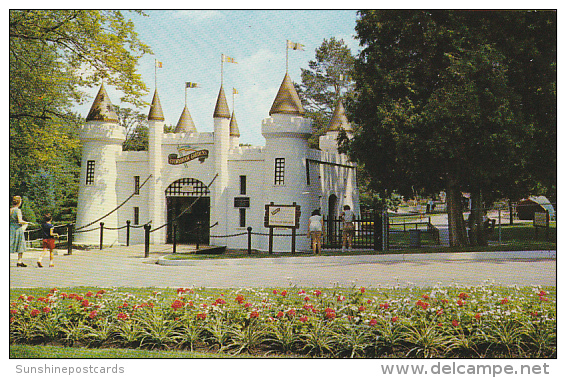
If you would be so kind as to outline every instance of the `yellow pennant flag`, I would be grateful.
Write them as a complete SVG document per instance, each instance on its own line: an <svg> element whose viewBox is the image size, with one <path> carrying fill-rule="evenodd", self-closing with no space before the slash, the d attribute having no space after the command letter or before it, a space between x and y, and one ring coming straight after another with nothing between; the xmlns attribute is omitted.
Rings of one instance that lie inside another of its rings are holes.
<svg viewBox="0 0 566 378"><path fill-rule="evenodd" d="M238 94L238 92L236 88L233 88L233 94L236 95Z"/></svg>
<svg viewBox="0 0 566 378"><path fill-rule="evenodd" d="M299 43L295 43L291 41L287 40L287 49L298 50L304 51L304 45L303 45Z"/></svg>
<svg viewBox="0 0 566 378"><path fill-rule="evenodd" d="M157 60L155 60L155 67L158 68L162 68L162 62L161 62Z"/></svg>
<svg viewBox="0 0 566 378"><path fill-rule="evenodd" d="M199 88L199 85L196 83L190 82L186 82L186 88Z"/></svg>
<svg viewBox="0 0 566 378"><path fill-rule="evenodd" d="M222 62L235 63L237 64L237 62L232 58L223 54L222 55Z"/></svg>

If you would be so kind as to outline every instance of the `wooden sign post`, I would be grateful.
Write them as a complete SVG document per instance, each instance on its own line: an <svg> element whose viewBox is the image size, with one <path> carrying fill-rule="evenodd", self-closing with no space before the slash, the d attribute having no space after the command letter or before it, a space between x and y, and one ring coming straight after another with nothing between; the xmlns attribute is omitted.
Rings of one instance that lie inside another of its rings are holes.
<svg viewBox="0 0 566 378"><path fill-rule="evenodd" d="M273 254L273 244L274 228L289 228L292 230L291 247L291 253L294 254L296 247L296 230L300 227L299 224L301 212L300 211L300 206L295 203L294 201L292 205L277 205L272 202L265 206L264 226L269 229L269 254Z"/></svg>

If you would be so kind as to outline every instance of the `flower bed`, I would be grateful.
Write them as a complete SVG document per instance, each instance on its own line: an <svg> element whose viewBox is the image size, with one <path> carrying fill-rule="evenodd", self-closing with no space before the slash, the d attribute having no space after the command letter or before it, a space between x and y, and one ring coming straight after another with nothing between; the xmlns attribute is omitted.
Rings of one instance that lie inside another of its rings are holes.
<svg viewBox="0 0 566 378"><path fill-rule="evenodd" d="M10 306L10 342L20 344L52 343L72 346L212 350L221 350L236 354L244 352L255 354L285 354L336 357L534 357L539 358L556 357L556 301L555 288L500 288L489 286L472 287L438 287L426 289L374 289L356 288L308 289L304 288L274 289L244 289L221 291L209 289L186 288L134 294L113 289L94 290L78 293L52 289L39 298L25 293L12 298Z"/></svg>

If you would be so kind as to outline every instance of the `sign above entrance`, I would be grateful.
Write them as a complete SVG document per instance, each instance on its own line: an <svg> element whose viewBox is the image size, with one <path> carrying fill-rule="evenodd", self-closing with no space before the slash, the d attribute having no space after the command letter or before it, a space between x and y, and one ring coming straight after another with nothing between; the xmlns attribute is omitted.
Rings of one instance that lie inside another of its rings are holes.
<svg viewBox="0 0 566 378"><path fill-rule="evenodd" d="M178 165L186 163L195 159L198 159L202 164L209 155L209 151L205 149L197 150L188 145L186 146L182 146L178 147L179 154L181 154L180 158L177 154L169 154L168 159L168 163L171 165Z"/></svg>

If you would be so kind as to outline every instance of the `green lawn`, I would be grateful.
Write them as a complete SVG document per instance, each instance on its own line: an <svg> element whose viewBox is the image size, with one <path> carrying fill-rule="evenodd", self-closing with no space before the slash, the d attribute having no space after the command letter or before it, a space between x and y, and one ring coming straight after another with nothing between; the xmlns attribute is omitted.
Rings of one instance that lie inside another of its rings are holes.
<svg viewBox="0 0 566 378"><path fill-rule="evenodd" d="M228 353L216 352L193 352L185 350L152 350L136 349L114 348L104 348L100 349L92 348L73 347L42 345L10 345L9 354L9 358L49 358L53 359L58 358L102 358L106 359L121 358L131 358L133 359L144 358L241 358L262 357L245 354L234 356Z"/></svg>

